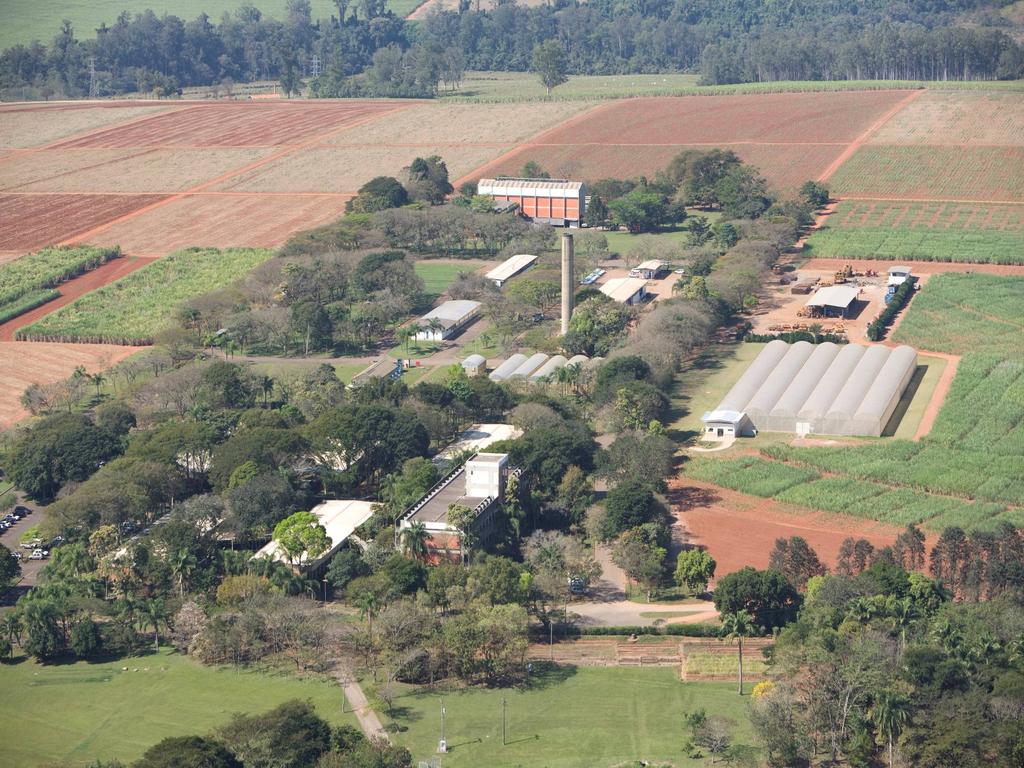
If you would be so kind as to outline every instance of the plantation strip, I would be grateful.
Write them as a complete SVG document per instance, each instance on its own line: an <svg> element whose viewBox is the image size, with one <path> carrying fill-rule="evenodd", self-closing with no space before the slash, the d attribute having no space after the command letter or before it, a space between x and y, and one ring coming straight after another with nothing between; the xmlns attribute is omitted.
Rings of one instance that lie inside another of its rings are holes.
<svg viewBox="0 0 1024 768"><path fill-rule="evenodd" d="M6 306L32 292L53 287L99 266L121 255L118 248L69 247L45 249L25 256L0 268L0 311L4 311Z"/></svg>
<svg viewBox="0 0 1024 768"><path fill-rule="evenodd" d="M861 227L840 231L830 226L815 232L808 238L805 248L810 257L835 258L853 258L883 260L918 260L922 261L1024 265L1024 235L1018 232L1003 232L995 230L966 231L961 229L927 230L884 227Z"/></svg>
<svg viewBox="0 0 1024 768"><path fill-rule="evenodd" d="M77 341L134 345L149 344L158 332L169 325L180 304L196 296L230 284L273 255L271 251L256 249L187 249L155 261L120 280L97 290L18 332L18 340L55 341Z"/></svg>
<svg viewBox="0 0 1024 768"><path fill-rule="evenodd" d="M0 306L0 324L5 323L50 301L60 297L60 292L54 289L43 289L25 294L17 299Z"/></svg>

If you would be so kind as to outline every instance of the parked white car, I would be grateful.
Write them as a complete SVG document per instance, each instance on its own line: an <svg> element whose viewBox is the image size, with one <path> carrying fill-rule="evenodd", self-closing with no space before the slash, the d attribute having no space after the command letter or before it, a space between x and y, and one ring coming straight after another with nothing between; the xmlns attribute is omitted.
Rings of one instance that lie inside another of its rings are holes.
<svg viewBox="0 0 1024 768"><path fill-rule="evenodd" d="M42 560L48 558L50 552L39 548L34 549L29 557L30 560Z"/></svg>

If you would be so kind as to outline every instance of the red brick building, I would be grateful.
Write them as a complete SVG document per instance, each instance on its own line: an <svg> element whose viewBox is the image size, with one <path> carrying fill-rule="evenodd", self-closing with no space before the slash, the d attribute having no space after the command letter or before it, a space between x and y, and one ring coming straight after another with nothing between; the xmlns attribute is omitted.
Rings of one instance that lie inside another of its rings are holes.
<svg viewBox="0 0 1024 768"><path fill-rule="evenodd" d="M558 179L500 178L496 179L481 179L478 183L478 194L491 196L499 203L509 202L516 203L524 215L537 222L566 227L579 227L585 215L585 187L583 182Z"/></svg>

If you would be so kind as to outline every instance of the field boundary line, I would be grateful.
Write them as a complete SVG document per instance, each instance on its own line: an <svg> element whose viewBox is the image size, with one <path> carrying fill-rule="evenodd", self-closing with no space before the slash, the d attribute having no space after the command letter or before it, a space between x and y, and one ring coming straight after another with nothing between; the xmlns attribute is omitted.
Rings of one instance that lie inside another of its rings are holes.
<svg viewBox="0 0 1024 768"><path fill-rule="evenodd" d="M184 111L190 107L183 105L175 105L152 114L143 115L112 125L108 125L86 130L80 133L64 137L43 145L10 150L11 154L0 157L0 162L4 162L12 158L35 154L42 152L59 148L61 144L73 141L78 141L114 128L119 128L136 124L160 116ZM138 149L130 147L127 149Z"/></svg>
<svg viewBox="0 0 1024 768"><path fill-rule="evenodd" d="M60 192L0 190L0 197L26 197L33 196L38 197L59 195L64 196L115 196L119 197L169 195L182 195L190 197L215 197L219 196L242 197L304 197L349 198L357 195L358 191L344 192L288 192L272 191L266 192L209 190L196 192L184 191L173 192L161 191L128 192L94 191Z"/></svg>
<svg viewBox="0 0 1024 768"><path fill-rule="evenodd" d="M84 232L79 233L63 241L58 245L67 245L83 241L116 225L185 197L205 190L239 175L256 169L306 148L313 146L335 135L376 120L381 119L387 115L409 108L410 103L404 102L392 108L376 113L346 125L334 128L322 134L318 134L305 143L287 147L235 169L226 172L212 179L207 180L189 189L171 195L164 199L114 219Z"/></svg>
<svg viewBox="0 0 1024 768"><path fill-rule="evenodd" d="M846 147L819 176L817 181L825 182L859 149L864 145L871 136L908 104L924 93L925 88L913 91L907 96L892 107Z"/></svg>
<svg viewBox="0 0 1024 768"><path fill-rule="evenodd" d="M46 177L34 180L19 186L27 186L39 183L46 183L64 177L87 171L93 170L114 163L135 159L152 153L156 149L136 148L132 148L127 155L118 158L114 160L107 160L100 162L95 162L89 165L62 171ZM0 192L18 194L18 186L1 188Z"/></svg>
<svg viewBox="0 0 1024 768"><path fill-rule="evenodd" d="M702 142L572 142L547 143L538 141L531 142L529 146L542 147L570 147L585 146L608 147L705 147L756 146L792 146L796 147L805 146L847 147L847 142L780 142L749 140L736 140L734 141Z"/></svg>
<svg viewBox="0 0 1024 768"><path fill-rule="evenodd" d="M597 113L609 110L618 104L618 100L607 100L581 112L560 123L542 131L532 138L515 146L506 152L482 165L452 183L456 190L462 183L482 178L487 171L496 167L519 152L529 147L542 145L542 139L548 135L576 124L592 117Z"/></svg>
<svg viewBox="0 0 1024 768"><path fill-rule="evenodd" d="M1024 206L1024 199L1016 200L1003 200L956 198L896 197L861 196L857 195L844 195L834 199L840 201L890 202L925 203L951 203L973 205L991 205Z"/></svg>

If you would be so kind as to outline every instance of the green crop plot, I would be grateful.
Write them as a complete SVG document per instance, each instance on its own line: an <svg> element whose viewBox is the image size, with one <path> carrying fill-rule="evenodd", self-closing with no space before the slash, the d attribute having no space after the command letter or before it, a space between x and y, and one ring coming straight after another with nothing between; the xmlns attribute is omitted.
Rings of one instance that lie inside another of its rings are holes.
<svg viewBox="0 0 1024 768"><path fill-rule="evenodd" d="M1005 277L983 274L946 273L932 277L912 302L909 311L894 334L893 340L923 349L958 354L990 348L1020 359L1024 354L1024 277Z"/></svg>
<svg viewBox="0 0 1024 768"><path fill-rule="evenodd" d="M0 323L25 312L55 297L56 293L50 289L65 281L97 267L121 254L118 248L70 247L56 247L45 249L22 257L0 267Z"/></svg>
<svg viewBox="0 0 1024 768"><path fill-rule="evenodd" d="M864 259L936 261L970 263L1024 264L1024 206L950 203L922 203L867 201L842 201L821 229L813 233L807 242L808 254L813 257Z"/></svg>
<svg viewBox="0 0 1024 768"><path fill-rule="evenodd" d="M98 342L129 344L148 344L154 335L170 324L180 304L194 297L234 282L258 264L272 256L272 251L253 249L187 249L157 260L119 280L90 293L18 332L19 339Z"/></svg>
<svg viewBox="0 0 1024 768"><path fill-rule="evenodd" d="M817 473L809 469L797 467L753 457L743 457L729 460L707 459L697 459L688 464L688 473L696 478L721 485L738 491L764 497L774 496L797 484L806 483L818 478Z"/></svg>
<svg viewBox="0 0 1024 768"><path fill-rule="evenodd" d="M0 704L6 714L0 725L0 765L33 766L47 764L84 765L97 759L131 761L139 758L146 749L166 737L208 733L227 722L234 712L260 713L292 698L312 700L320 716L335 724L357 724L353 715L342 713L340 688L332 681L302 680L288 675L204 666L186 657L164 650L159 653L104 663L79 662L71 664L41 665L32 661L0 665Z"/></svg>

